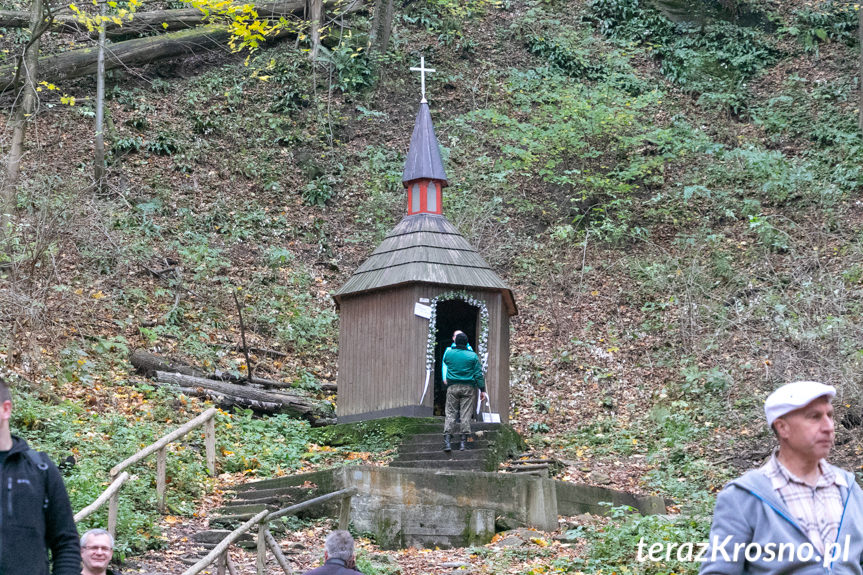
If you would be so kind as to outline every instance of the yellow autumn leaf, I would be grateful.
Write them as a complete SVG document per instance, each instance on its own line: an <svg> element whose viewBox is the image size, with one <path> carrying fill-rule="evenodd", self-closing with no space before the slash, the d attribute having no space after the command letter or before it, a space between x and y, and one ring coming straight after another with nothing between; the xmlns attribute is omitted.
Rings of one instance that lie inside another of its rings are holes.
<svg viewBox="0 0 863 575"><path fill-rule="evenodd" d="M180 519L174 516L169 516L164 517L164 521L169 524L172 525L180 522Z"/></svg>
<svg viewBox="0 0 863 575"><path fill-rule="evenodd" d="M168 28L168 24L167 22L163 22L162 25L163 29L167 29Z"/></svg>
<svg viewBox="0 0 863 575"><path fill-rule="evenodd" d="M92 294L91 293L91 298L94 299L101 299L107 296L101 291L101 290Z"/></svg>
<svg viewBox="0 0 863 575"><path fill-rule="evenodd" d="M537 537L535 537L530 539L531 542L536 544L543 548L549 546L549 543L545 539Z"/></svg>

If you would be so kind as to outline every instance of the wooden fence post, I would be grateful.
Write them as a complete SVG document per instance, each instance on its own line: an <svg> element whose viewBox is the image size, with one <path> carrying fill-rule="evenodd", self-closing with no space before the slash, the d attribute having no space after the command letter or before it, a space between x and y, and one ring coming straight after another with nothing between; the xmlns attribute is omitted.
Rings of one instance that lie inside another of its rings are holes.
<svg viewBox="0 0 863 575"><path fill-rule="evenodd" d="M266 541L277 561L284 571L285 575L292 575L292 570L278 543L268 529L265 534Z"/></svg>
<svg viewBox="0 0 863 575"><path fill-rule="evenodd" d="M207 468L210 476L215 477L216 473L216 447L215 424L215 415L206 421L205 428L205 442L206 450Z"/></svg>
<svg viewBox="0 0 863 575"><path fill-rule="evenodd" d="M257 550L257 560L256 558L257 575L266 575L266 551L267 547L266 542L267 524L262 521L258 527Z"/></svg>
<svg viewBox="0 0 863 575"><path fill-rule="evenodd" d="M349 495L342 498L338 522L338 530L347 530L349 526L350 519L351 501L351 496Z"/></svg>
<svg viewBox="0 0 863 575"><path fill-rule="evenodd" d="M219 558L217 562L217 575L226 575L227 561L227 557L228 551L226 550Z"/></svg>
<svg viewBox="0 0 863 575"><path fill-rule="evenodd" d="M117 530L119 500L119 492L115 492L109 500L108 525L108 531L111 535L111 537L115 537Z"/></svg>
<svg viewBox="0 0 863 575"><path fill-rule="evenodd" d="M228 571L230 575L238 575L236 568L231 558L230 553L226 551L226 563Z"/></svg>
<svg viewBox="0 0 863 575"><path fill-rule="evenodd" d="M156 483L158 507L160 513L165 513L166 507L166 469L167 445L158 450L157 457L157 472Z"/></svg>

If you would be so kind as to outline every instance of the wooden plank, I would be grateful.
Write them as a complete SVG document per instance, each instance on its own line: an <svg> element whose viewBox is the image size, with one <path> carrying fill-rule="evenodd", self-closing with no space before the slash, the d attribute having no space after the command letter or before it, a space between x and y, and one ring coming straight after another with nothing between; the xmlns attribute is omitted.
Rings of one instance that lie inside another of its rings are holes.
<svg viewBox="0 0 863 575"><path fill-rule="evenodd" d="M215 418L210 418L205 425L205 445L207 465L208 472L211 477L215 477L216 473L216 446L215 423Z"/></svg>
<svg viewBox="0 0 863 575"><path fill-rule="evenodd" d="M108 527L107 529L111 536L115 537L117 530L119 503L119 493L115 491L109 498Z"/></svg>
<svg viewBox="0 0 863 575"><path fill-rule="evenodd" d="M256 515L234 530L203 558L196 563L184 572L183 575L196 575L217 560L228 548L232 544L238 539L247 531L265 518L269 512L268 510L263 510ZM229 569L232 563L228 563Z"/></svg>
<svg viewBox="0 0 863 575"><path fill-rule="evenodd" d="M281 567L285 575L292 575L292 570L289 563L283 553L279 544L272 535L268 528L264 533L267 544L273 553L278 563Z"/></svg>
<svg viewBox="0 0 863 575"><path fill-rule="evenodd" d="M157 504L159 512L163 514L165 513L166 503L166 469L167 447L163 446L157 453L156 492L157 490Z"/></svg>
<svg viewBox="0 0 863 575"><path fill-rule="evenodd" d="M117 475L126 468L140 461L173 441L182 437L190 431L204 424L210 418L215 416L217 412L216 408L210 408L198 416L172 432L164 436L156 442L136 453L111 469L109 473L113 477Z"/></svg>
<svg viewBox="0 0 863 575"><path fill-rule="evenodd" d="M267 525L264 521L258 524L256 567L257 575L266 575L266 554L267 546L266 539Z"/></svg>
<svg viewBox="0 0 863 575"><path fill-rule="evenodd" d="M74 521L78 523L102 507L106 501L117 493L122 486L130 477L127 472L122 472L97 499L74 515Z"/></svg>

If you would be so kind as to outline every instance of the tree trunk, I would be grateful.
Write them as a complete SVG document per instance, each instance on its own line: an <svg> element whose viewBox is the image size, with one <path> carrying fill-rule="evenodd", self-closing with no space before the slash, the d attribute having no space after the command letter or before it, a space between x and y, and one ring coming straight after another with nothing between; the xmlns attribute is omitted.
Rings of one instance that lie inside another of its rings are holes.
<svg viewBox="0 0 863 575"><path fill-rule="evenodd" d="M142 349L137 349L130 355L130 361L133 366L140 373L148 377L152 377L157 371L172 372L195 377L205 377L205 373L189 365L174 361L169 361Z"/></svg>
<svg viewBox="0 0 863 575"><path fill-rule="evenodd" d="M372 24L370 29L368 50L370 54L385 54L388 48L394 14L394 0L376 0L375 4Z"/></svg>
<svg viewBox="0 0 863 575"><path fill-rule="evenodd" d="M309 0L310 4L309 17L311 42L312 46L310 56L314 62L316 60L320 47L320 32L323 13L323 0Z"/></svg>
<svg viewBox="0 0 863 575"><path fill-rule="evenodd" d="M205 23L205 18L202 12L194 7L189 9L163 10L135 13L132 21L126 21L119 25L111 21L105 22L106 34L109 38L126 38L144 33L177 31L196 27ZM254 6L261 20L277 20L284 16L301 16L308 0L285 0L280 2L262 3ZM78 34L89 34L96 38L98 33L89 31L71 15L57 15L51 27L50 32ZM0 10L0 28L19 28L29 26L29 13L25 11ZM336 0L328 0L324 3L328 9L338 9L339 5Z"/></svg>
<svg viewBox="0 0 863 575"><path fill-rule="evenodd" d="M196 29L170 33L162 36L141 38L113 44L106 54L105 69L110 70L120 67L141 65L160 59L184 55L188 56L215 49L220 49L226 46L230 33L225 25L208 25ZM43 79L59 81L95 74L98 60L98 47L68 51L39 59ZM13 87L14 80L9 75L9 66L0 67L0 92Z"/></svg>
<svg viewBox="0 0 863 575"><path fill-rule="evenodd" d="M97 85L95 107L95 142L94 175L96 190L100 193L104 193L105 175L105 156L103 126L104 110L104 81L105 71L104 58L106 35L105 26L106 0L100 0L100 14L102 18L100 25L97 64Z"/></svg>
<svg viewBox="0 0 863 575"><path fill-rule="evenodd" d="M23 83L23 90L13 112L13 132L7 162L6 178L3 184L0 200L0 238L5 237L10 218L15 206L16 189L20 171L20 166L23 156L27 122L31 121L36 104L36 89L39 59L40 37L43 32L43 0L32 0L31 11L31 37L27 44L23 55L16 69L7 65L5 74L13 81L20 79Z"/></svg>
<svg viewBox="0 0 863 575"><path fill-rule="evenodd" d="M184 393L198 397L211 397L217 400L222 407L231 407L236 406L264 413L285 413L308 420L314 425L322 425L331 423L334 415L322 405L304 397L283 393L272 393L248 387L213 380L173 373L157 371L155 375L156 381L177 387Z"/></svg>
<svg viewBox="0 0 863 575"><path fill-rule="evenodd" d="M860 51L858 72L858 89L859 93L858 106L858 127L861 133L863 133L863 5L858 10L858 47Z"/></svg>
<svg viewBox="0 0 863 575"><path fill-rule="evenodd" d="M121 67L130 67L148 64L155 60L181 56L188 56L226 47L230 34L226 25L213 24L192 29L155 36L123 41L111 45L106 52L105 69L109 70ZM78 49L39 59L40 74L44 80L59 81L95 74L97 65L98 47ZM259 17L278 19L284 12L285 7L294 3L276 3L259 7ZM0 93L16 85L13 66L0 66ZM363 7L363 2L356 2L345 8L344 13L358 11ZM283 31L267 39L273 40L289 36L291 32ZM337 0L328 0L324 6L336 5ZM274 7L281 7L277 11Z"/></svg>

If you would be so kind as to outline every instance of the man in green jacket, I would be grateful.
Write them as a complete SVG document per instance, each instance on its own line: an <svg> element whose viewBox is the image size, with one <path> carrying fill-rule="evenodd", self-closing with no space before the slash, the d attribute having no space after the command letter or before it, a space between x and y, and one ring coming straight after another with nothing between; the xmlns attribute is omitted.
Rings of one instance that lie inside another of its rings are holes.
<svg viewBox="0 0 863 575"><path fill-rule="evenodd" d="M485 385L481 362L476 353L469 349L468 338L464 333L457 331L454 337L455 347L447 348L443 356L443 383L447 390L444 447L444 451L450 452L452 435L456 429L456 418L460 416L460 421L458 425L461 435L459 450L465 450L467 437L470 432L470 423L474 399L474 389L478 388L480 392L480 400L486 399Z"/></svg>

